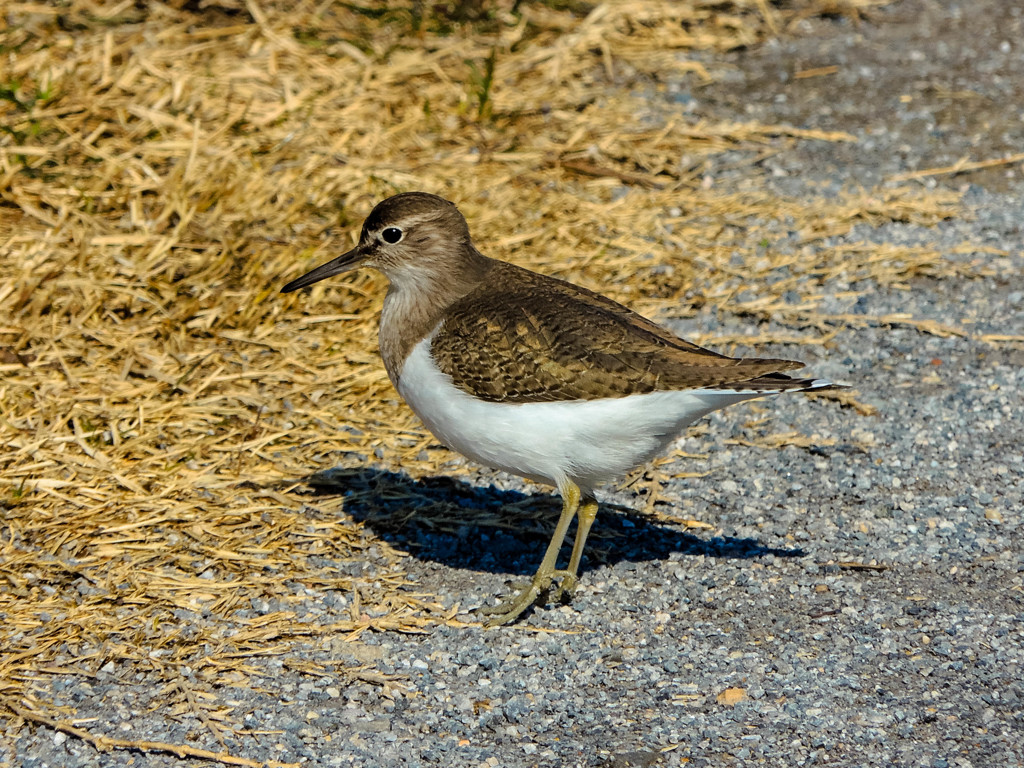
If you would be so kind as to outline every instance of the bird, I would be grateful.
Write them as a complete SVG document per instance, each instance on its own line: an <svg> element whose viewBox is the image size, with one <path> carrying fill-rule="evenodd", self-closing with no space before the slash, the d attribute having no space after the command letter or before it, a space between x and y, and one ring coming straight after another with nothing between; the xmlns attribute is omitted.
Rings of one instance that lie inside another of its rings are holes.
<svg viewBox="0 0 1024 768"><path fill-rule="evenodd" d="M556 599L571 597L579 582L579 566L598 507L595 489L651 461L696 420L730 404L789 391L818 391L837 387L828 380L792 377L782 372L803 367L801 362L783 359L732 358L693 344L613 300L591 290L485 255L474 245L466 219L454 203L433 194L417 191L397 194L379 202L364 221L356 247L282 286L285 294L364 266L381 271L389 282L379 320L379 349L386 372L399 394L440 442L475 462L557 488L562 500L562 509L542 560L532 579L496 605L479 608L487 628L513 622L538 601L553 594ZM557 568L558 557L573 519L578 523L567 567Z"/></svg>

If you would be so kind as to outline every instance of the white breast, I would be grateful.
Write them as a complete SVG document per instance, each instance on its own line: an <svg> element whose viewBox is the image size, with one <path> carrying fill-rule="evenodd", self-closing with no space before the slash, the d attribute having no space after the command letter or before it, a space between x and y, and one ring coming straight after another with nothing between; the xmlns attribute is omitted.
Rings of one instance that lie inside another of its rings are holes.
<svg viewBox="0 0 1024 768"><path fill-rule="evenodd" d="M729 404L771 393L706 390L670 391L607 399L515 404L487 402L474 398L453 385L450 377L439 370L429 353L430 336L414 346L401 371L397 390L440 442L479 463L538 481L556 485L569 478L587 493L600 484L622 476L659 453L687 426L710 412Z"/></svg>

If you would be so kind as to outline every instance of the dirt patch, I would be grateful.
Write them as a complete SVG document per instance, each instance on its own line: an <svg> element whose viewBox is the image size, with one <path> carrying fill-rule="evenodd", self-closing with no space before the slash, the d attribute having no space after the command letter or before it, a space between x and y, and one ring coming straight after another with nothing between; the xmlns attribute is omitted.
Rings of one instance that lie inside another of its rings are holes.
<svg viewBox="0 0 1024 768"><path fill-rule="evenodd" d="M770 166L777 173L801 173L826 179L839 170L852 182L872 186L899 175L974 161L1017 159L964 173L944 173L921 177L954 188L973 182L997 191L1019 188L1024 180L1024 51L1024 12L1017 4L993 0L965 4L907 0L868 12L869 24L847 16L836 19L808 18L791 25L786 36L744 52L730 52L719 58L733 69L717 69L715 82L693 93L716 117L743 115L759 121L776 121L816 130L849 132L859 137L857 143L828 145L802 143Z"/></svg>

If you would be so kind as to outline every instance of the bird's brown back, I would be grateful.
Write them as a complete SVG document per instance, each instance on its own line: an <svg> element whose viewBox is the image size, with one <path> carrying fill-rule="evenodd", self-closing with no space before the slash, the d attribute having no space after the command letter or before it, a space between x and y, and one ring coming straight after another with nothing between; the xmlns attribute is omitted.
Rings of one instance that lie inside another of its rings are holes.
<svg viewBox="0 0 1024 768"><path fill-rule="evenodd" d="M705 388L734 388L753 391L801 388L810 381L793 379L779 372L802 367L797 361L773 359L735 359L712 352L682 339L611 299L574 285L503 262L496 262L485 281L446 310L442 324L430 346L436 364L465 392L491 402L519 403L610 398L659 391Z"/></svg>

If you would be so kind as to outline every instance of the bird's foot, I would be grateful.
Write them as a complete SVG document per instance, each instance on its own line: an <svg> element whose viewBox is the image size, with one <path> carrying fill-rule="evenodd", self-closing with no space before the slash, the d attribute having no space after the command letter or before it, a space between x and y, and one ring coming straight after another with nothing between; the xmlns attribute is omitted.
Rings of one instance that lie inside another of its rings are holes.
<svg viewBox="0 0 1024 768"><path fill-rule="evenodd" d="M552 570L545 573L538 571L530 582L518 584L514 593L494 606L486 606L476 609L479 614L490 617L484 624L484 628L491 628L513 622L542 596L548 593L555 578L561 579L554 596L556 600L560 600L565 596L571 596L579 582L576 575L566 570Z"/></svg>
<svg viewBox="0 0 1024 768"><path fill-rule="evenodd" d="M574 595L579 582L578 578L575 574L568 571L560 571L561 580L553 595L553 600L566 603L570 601Z"/></svg>

